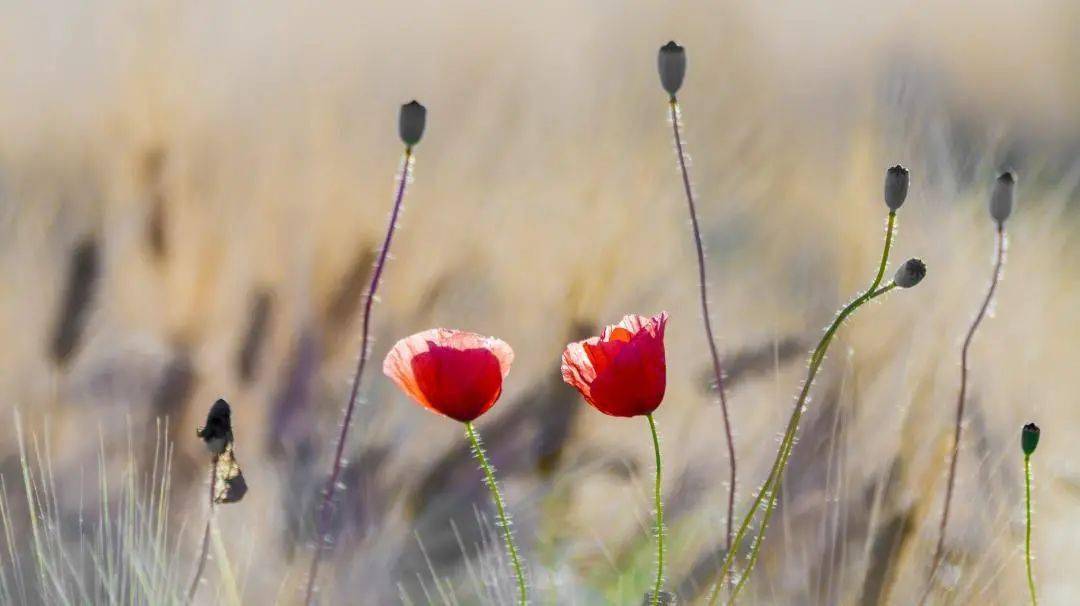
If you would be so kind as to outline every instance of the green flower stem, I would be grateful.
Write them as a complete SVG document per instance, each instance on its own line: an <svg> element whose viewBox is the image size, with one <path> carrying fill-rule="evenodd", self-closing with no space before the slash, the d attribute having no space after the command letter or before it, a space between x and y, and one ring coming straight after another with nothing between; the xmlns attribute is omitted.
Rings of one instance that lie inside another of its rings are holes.
<svg viewBox="0 0 1080 606"><path fill-rule="evenodd" d="M807 376L795 405L769 476L757 495L735 536L732 546L725 558L708 602L709 606L715 606L722 588L733 563L735 555L754 518L764 501L768 498L762 525L754 542L750 561L731 597L732 604L739 592L748 579L757 560L765 531L775 505L781 478L793 445L807 396L829 346L843 321L865 303L896 288L894 282L878 289L883 278L895 229L895 212L890 212L882 257L875 278L868 289L844 308L837 316L819 342L811 357Z"/></svg>
<svg viewBox="0 0 1080 606"><path fill-rule="evenodd" d="M752 545L750 560L746 569L737 584L728 603L733 604L749 577L757 561L766 531L777 502L783 474L795 441L795 434L805 407L805 402L809 389L824 358L825 352L841 322L860 306L876 297L895 289L895 284L890 284L852 302L837 318L815 352L817 358L812 364L806 381L797 401L797 406L781 447L783 450L778 469L767 492L769 496L762 522Z"/></svg>
<svg viewBox="0 0 1080 606"><path fill-rule="evenodd" d="M660 446L656 424L651 413L647 417L650 427L654 447L656 468L654 493L656 513L657 567L657 576L651 602L653 606L660 606L660 596L663 584L664 560L664 541L665 531L663 517L662 492L661 486L662 482L662 462Z"/></svg>
<svg viewBox="0 0 1080 606"><path fill-rule="evenodd" d="M873 282L866 292L871 293L870 296L875 296L875 291L881 283L885 272L895 230L896 220L896 211L890 211L888 215L887 226L887 231L881 260L877 274Z"/></svg>
<svg viewBox="0 0 1080 606"><path fill-rule="evenodd" d="M522 606L527 605L527 594L525 580L517 549L514 540L509 519L506 513L503 499L495 477L494 470L485 453L479 436L471 422L465 422L466 434L471 444L473 454L485 474L485 480L490 490L492 498L496 506L500 525L502 529L505 544L510 556L517 580L519 599L518 603Z"/></svg>
<svg viewBox="0 0 1080 606"><path fill-rule="evenodd" d="M1025 477L1026 530L1025 545L1025 553L1027 580L1030 593L1031 602L1033 606L1037 605L1036 591L1032 567L1031 539L1032 531L1032 520L1031 489L1032 479L1030 459L1030 455L1025 455L1024 459Z"/></svg>

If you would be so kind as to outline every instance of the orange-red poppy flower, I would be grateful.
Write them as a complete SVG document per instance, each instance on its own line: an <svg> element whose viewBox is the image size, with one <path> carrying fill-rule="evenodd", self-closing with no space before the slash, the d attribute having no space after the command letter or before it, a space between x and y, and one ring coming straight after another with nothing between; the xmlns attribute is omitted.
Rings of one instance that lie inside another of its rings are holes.
<svg viewBox="0 0 1080 606"><path fill-rule="evenodd" d="M503 379L508 374L514 355L509 345L498 339L462 331L438 328L415 334L398 341L385 358L383 370L402 390L422 406L461 422L471 422L492 407L501 394Z"/></svg>
<svg viewBox="0 0 1080 606"><path fill-rule="evenodd" d="M651 414L663 400L666 387L666 364L663 337L668 316L666 311L650 318L636 315L626 315L618 325L606 327L601 337L595 337L568 345L562 356L562 376L564 381L579 390L589 403L603 413L614 416L627 417Z"/></svg>

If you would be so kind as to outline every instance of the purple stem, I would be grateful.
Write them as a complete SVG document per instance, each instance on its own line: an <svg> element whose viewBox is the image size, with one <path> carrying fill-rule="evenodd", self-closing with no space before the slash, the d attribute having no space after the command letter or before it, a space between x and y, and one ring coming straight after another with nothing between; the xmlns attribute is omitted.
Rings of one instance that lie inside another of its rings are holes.
<svg viewBox="0 0 1080 606"><path fill-rule="evenodd" d="M311 605L321 557L328 542L326 535L331 504L343 466L343 455L347 434L355 408L363 373L368 357L370 326L371 315L376 292L385 266L396 225L401 208L412 159L412 147L406 147L403 166L387 231L366 295L362 324L361 350L335 452L333 467L325 489L317 520L317 541L307 583L304 604Z"/></svg>
<svg viewBox="0 0 1080 606"><path fill-rule="evenodd" d="M720 359L716 346L709 313L705 263L705 258L698 220L680 132L679 111L677 99L673 94L669 104L673 130L681 172L691 220L698 264L700 298L705 330L712 359L717 391L719 396L730 464L730 475L726 529L726 538L725 549L730 552L732 540L733 513L736 485L736 461L732 430L730 422Z"/></svg>
<svg viewBox="0 0 1080 606"><path fill-rule="evenodd" d="M927 587L919 604L925 604L933 586L933 582L942 558L951 502L953 496L962 430L962 424L965 406L968 370L968 353L975 334L986 314L998 284L1004 260L1004 241L1005 235L1003 223L997 223L996 258L991 283L985 298L975 318L966 335L961 351L961 378L955 419L954 438L942 516L939 527L939 535L933 558Z"/></svg>

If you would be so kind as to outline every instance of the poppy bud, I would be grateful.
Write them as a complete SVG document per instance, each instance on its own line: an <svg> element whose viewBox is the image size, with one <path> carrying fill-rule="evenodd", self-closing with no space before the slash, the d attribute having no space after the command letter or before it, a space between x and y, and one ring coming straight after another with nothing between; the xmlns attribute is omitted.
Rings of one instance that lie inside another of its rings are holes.
<svg viewBox="0 0 1080 606"><path fill-rule="evenodd" d="M663 88L673 97L681 87L686 69L686 57L684 48L673 41L670 41L659 49L658 58L658 70Z"/></svg>
<svg viewBox="0 0 1080 606"><path fill-rule="evenodd" d="M1025 456L1030 456L1036 449L1040 435L1040 428L1034 423L1029 423L1022 428L1021 445Z"/></svg>
<svg viewBox="0 0 1080 606"><path fill-rule="evenodd" d="M905 201L908 189L909 179L909 171L900 165L895 165L887 170L884 188L884 197L887 205L891 211L895 211L899 209Z"/></svg>
<svg viewBox="0 0 1080 606"><path fill-rule="evenodd" d="M426 108L421 104L414 100L406 104L402 105L399 117L399 133L400 137L405 144L410 147L414 146L421 140L425 126L426 120Z"/></svg>
<svg viewBox="0 0 1080 606"><path fill-rule="evenodd" d="M897 271L894 277L894 283L901 288L910 288L918 284L926 276L926 265L921 259L913 258L906 261Z"/></svg>
<svg viewBox="0 0 1080 606"><path fill-rule="evenodd" d="M1003 224L1010 214L1013 206L1015 177L1011 172L1004 172L997 179L990 201L990 213L994 220L999 224Z"/></svg>

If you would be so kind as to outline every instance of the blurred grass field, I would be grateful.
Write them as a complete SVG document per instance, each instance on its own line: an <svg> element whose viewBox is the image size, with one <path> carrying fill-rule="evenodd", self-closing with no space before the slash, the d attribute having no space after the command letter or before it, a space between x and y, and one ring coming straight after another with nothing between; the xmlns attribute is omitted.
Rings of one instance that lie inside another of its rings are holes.
<svg viewBox="0 0 1080 606"><path fill-rule="evenodd" d="M398 337L438 325L497 335L515 347L516 360L500 404L477 424L500 471L538 604L638 604L650 581L651 449L645 421L605 418L557 377L562 347L629 313L668 311L668 396L657 414L668 469L665 490L672 541L669 582L687 604L707 586L723 536L727 460L698 308L694 253L655 61L656 47L674 37L688 50L689 70L680 98L707 249L713 316L731 379L730 397L740 468L737 519L766 475L818 331L872 275L884 229L881 183L887 166L900 162L913 172L892 263L917 255L930 267L924 283L863 310L842 332L816 385L747 604L913 604L924 585L941 509L962 338L990 276L994 229L985 207L998 170L1020 174L1004 281L973 349L968 423L961 456L941 604L1015 604L1024 601L1021 425L1034 419L1044 430L1035 465L1037 579L1044 604L1071 604L1080 590L1080 473L1072 447L1079 438L1080 288L1080 5L1067 1L893 4L595 3L240 3L105 2L0 2L0 471L9 526L0 553L0 581L25 578L27 595L81 603L72 571L68 589L46 589L35 560L24 469L50 477L55 555L83 552L105 510L101 490L134 504L151 469L160 427L172 445L168 514L141 557L165 560L150 588L189 582L205 517L205 452L192 433L217 396L233 403L238 455L252 489L242 503L221 508L217 524L236 584L211 565L199 601L296 604L310 559L313 516L358 350L360 302L386 223L399 152L397 106L415 97L430 109L404 214L375 311L375 361ZM492 531L488 502L458 426L407 402L373 366L364 379L364 398L350 438L335 550L319 584L324 603L504 604L514 589ZM21 464L15 410L27 442L49 440L50 465ZM65 306L74 273L83 277L74 308Z"/></svg>

